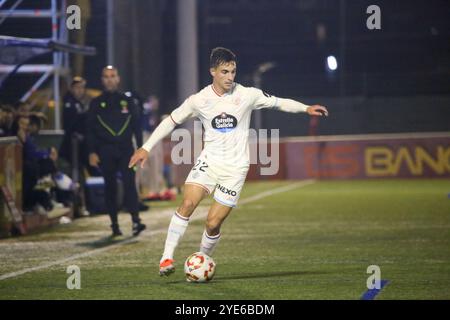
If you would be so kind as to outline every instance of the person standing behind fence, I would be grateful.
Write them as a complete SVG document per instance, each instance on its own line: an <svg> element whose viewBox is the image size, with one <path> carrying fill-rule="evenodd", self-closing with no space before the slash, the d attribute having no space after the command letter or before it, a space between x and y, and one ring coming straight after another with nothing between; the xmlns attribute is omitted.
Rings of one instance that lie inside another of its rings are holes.
<svg viewBox="0 0 450 320"><path fill-rule="evenodd" d="M63 98L63 119L64 133L63 140L60 147L60 155L72 165L73 165L72 149L72 139L75 137L79 142L79 155L80 162L87 165L88 163L88 155L85 151L86 120L88 108L88 100L86 94L86 81L81 77L77 76L72 79L69 90Z"/></svg>
<svg viewBox="0 0 450 320"><path fill-rule="evenodd" d="M0 137L13 136L12 127L14 120L14 110L11 106L7 105L0 105Z"/></svg>
<svg viewBox="0 0 450 320"><path fill-rule="evenodd" d="M98 171L89 166L88 155L86 143L87 112L89 107L89 99L86 93L86 80L78 75L72 78L69 89L63 99L63 118L64 134L59 151L60 156L70 164L74 181L78 184L80 188L78 194L74 213L76 217L89 214L86 209L84 191L84 181L85 183L84 169L86 169L90 175L99 175Z"/></svg>
<svg viewBox="0 0 450 320"><path fill-rule="evenodd" d="M141 145L143 140L140 122L139 111L134 103L124 94L118 91L120 80L118 70L112 66L107 66L102 71L102 83L105 89L100 96L92 100L88 114L87 141L90 165L95 167L99 166L105 180L105 195L106 207L111 219L111 225L113 236L123 235L118 224L117 189L116 173L120 171L123 185L125 206L131 214L133 224L132 232L135 237L147 227L141 223L139 216L139 201L135 183L135 172L133 168L128 169L128 161L134 150L132 138L134 134L137 145Z"/></svg>

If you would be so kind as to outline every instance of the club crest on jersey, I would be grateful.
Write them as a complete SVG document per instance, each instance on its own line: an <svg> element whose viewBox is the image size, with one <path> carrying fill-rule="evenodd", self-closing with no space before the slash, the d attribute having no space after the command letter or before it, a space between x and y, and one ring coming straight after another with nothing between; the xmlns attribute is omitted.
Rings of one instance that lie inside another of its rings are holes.
<svg viewBox="0 0 450 320"><path fill-rule="evenodd" d="M219 115L213 118L211 123L212 127L218 131L225 133L230 131L236 128L237 126L237 119L233 116L224 112Z"/></svg>

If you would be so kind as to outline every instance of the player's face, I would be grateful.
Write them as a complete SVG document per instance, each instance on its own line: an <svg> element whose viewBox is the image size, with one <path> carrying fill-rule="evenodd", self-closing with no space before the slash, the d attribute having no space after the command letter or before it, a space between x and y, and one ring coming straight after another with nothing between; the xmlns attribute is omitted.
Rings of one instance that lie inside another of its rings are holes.
<svg viewBox="0 0 450 320"><path fill-rule="evenodd" d="M81 100L85 94L85 83L83 82L72 84L71 91L73 95L76 99Z"/></svg>
<svg viewBox="0 0 450 320"><path fill-rule="evenodd" d="M116 91L118 88L120 82L120 78L116 69L104 69L102 73L102 83L104 87L107 91Z"/></svg>
<svg viewBox="0 0 450 320"><path fill-rule="evenodd" d="M9 128L12 124L14 121L14 115L12 112L6 111L0 111L0 124L5 126Z"/></svg>
<svg viewBox="0 0 450 320"><path fill-rule="evenodd" d="M219 65L215 68L210 68L210 72L213 78L213 84L216 90L219 90L221 94L229 91L233 85L236 74L236 63L233 61L228 63Z"/></svg>
<svg viewBox="0 0 450 320"><path fill-rule="evenodd" d="M24 131L28 131L29 123L29 118L25 117L21 117L18 122L18 124L19 130Z"/></svg>

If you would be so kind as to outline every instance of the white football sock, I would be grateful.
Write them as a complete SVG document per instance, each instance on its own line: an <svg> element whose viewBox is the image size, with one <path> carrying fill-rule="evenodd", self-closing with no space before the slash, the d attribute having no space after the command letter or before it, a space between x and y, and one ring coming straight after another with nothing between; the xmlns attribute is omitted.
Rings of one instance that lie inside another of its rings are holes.
<svg viewBox="0 0 450 320"><path fill-rule="evenodd" d="M189 218L182 217L179 213L175 212L176 213L172 216L168 231L163 255L161 259L161 262L166 259L173 259L174 252L181 238L184 234L189 222Z"/></svg>
<svg viewBox="0 0 450 320"><path fill-rule="evenodd" d="M203 234L200 247L200 251L208 255L209 256L211 256L214 250L220 239L221 234L220 233L214 236L209 236L205 230Z"/></svg>

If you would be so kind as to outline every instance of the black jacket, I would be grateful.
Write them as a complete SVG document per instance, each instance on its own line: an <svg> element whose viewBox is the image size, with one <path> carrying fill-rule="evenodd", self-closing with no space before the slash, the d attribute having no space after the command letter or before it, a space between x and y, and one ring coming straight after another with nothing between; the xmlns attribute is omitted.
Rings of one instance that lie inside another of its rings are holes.
<svg viewBox="0 0 450 320"><path fill-rule="evenodd" d="M139 110L132 100L122 93L117 92L104 92L98 97L92 100L88 113L87 124L87 145L89 153L98 152L98 146L105 144L113 144L122 147L133 147L132 140L133 133L139 148L143 142Z"/></svg>
<svg viewBox="0 0 450 320"><path fill-rule="evenodd" d="M63 102L63 118L64 136L60 148L59 153L61 157L65 159L70 163L72 162L72 133L78 133L83 142L85 137L87 125L87 116L88 106L74 97L69 91L64 97ZM80 154L83 154L83 158L86 150L79 150Z"/></svg>
<svg viewBox="0 0 450 320"><path fill-rule="evenodd" d="M66 133L70 136L74 131L82 135L85 135L86 129L86 120L88 108L85 104L77 99L69 92L64 96L63 103L63 121L65 133Z"/></svg>

